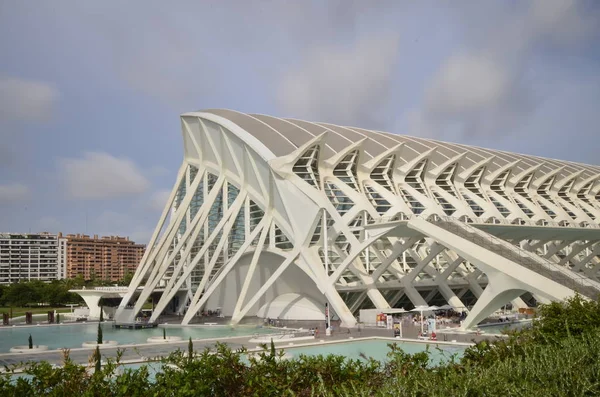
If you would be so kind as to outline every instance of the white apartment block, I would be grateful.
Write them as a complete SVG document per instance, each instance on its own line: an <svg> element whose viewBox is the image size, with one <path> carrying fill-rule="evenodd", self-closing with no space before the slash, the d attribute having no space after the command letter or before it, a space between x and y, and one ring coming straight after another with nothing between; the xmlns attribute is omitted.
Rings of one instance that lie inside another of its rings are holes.
<svg viewBox="0 0 600 397"><path fill-rule="evenodd" d="M0 233L0 284L9 284L21 281L39 280L44 281L50 281L65 278L66 258L66 239L60 235L45 233L34 234Z"/></svg>

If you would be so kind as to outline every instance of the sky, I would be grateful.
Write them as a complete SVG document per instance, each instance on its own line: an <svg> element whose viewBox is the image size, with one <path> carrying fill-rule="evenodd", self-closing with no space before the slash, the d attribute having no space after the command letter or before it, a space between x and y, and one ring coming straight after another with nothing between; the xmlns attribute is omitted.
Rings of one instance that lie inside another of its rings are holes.
<svg viewBox="0 0 600 397"><path fill-rule="evenodd" d="M138 242L147 242L160 215L183 158L179 115L190 111L219 108L340 124L600 165L600 5L595 0L401 1L259 1L242 0L150 1L66 1L0 0L0 232L57 232L128 236Z"/></svg>

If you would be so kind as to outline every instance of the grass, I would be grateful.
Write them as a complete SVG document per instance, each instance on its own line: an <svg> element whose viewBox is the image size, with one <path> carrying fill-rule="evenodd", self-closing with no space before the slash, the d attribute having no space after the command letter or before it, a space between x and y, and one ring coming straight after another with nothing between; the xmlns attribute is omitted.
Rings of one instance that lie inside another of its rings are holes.
<svg viewBox="0 0 600 397"><path fill-rule="evenodd" d="M34 314L44 314L49 311L53 311L55 310L59 313L67 313L71 312L71 309L67 307L36 307L32 308L24 307L12 307L12 313L13 317L24 316L26 312L31 312ZM0 313L11 313L11 308L9 307L0 307Z"/></svg>

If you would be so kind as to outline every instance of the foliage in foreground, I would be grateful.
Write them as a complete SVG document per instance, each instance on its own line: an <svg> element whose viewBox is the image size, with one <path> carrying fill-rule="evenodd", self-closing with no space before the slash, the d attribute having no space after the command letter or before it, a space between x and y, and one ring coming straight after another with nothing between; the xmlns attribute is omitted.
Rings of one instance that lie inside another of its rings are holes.
<svg viewBox="0 0 600 397"><path fill-rule="evenodd" d="M174 353L164 360L164 369L151 381L147 367L117 371L117 362L111 361L94 374L92 361L88 367L73 364L66 353L64 368L54 368L47 363L31 364L26 368L32 379L19 378L15 383L8 375L0 375L0 396L11 396L220 396L433 396L595 396L600 394L600 304L575 298L563 303L556 303L540 308L541 316L530 329L516 332L504 340L482 343L467 350L462 360L454 360L436 367L429 366L429 351L411 355L392 345L386 364L371 360L350 360L340 356L306 356L285 360L282 352L276 352L273 346L254 356L247 358L245 349L234 351L220 343L214 351L206 350L193 356L180 351Z"/></svg>

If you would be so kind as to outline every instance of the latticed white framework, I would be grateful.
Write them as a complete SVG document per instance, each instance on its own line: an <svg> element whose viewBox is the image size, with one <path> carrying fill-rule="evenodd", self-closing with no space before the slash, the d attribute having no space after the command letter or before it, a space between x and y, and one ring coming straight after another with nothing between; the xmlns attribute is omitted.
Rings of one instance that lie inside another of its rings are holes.
<svg viewBox="0 0 600 397"><path fill-rule="evenodd" d="M297 296L323 306L326 301L346 326L354 326L357 309L449 304L457 308L472 307L464 326L471 326L509 301L520 307L533 300L544 301L564 298L576 292L595 298L600 284L600 167L360 129L223 110L209 110L181 115L185 156L173 189L143 259L118 310L116 319L129 322L155 290L161 291L151 320L165 312L182 314L185 325L202 309L219 307L235 323L266 308L282 296ZM289 318L294 318L294 301L288 305Z"/></svg>

